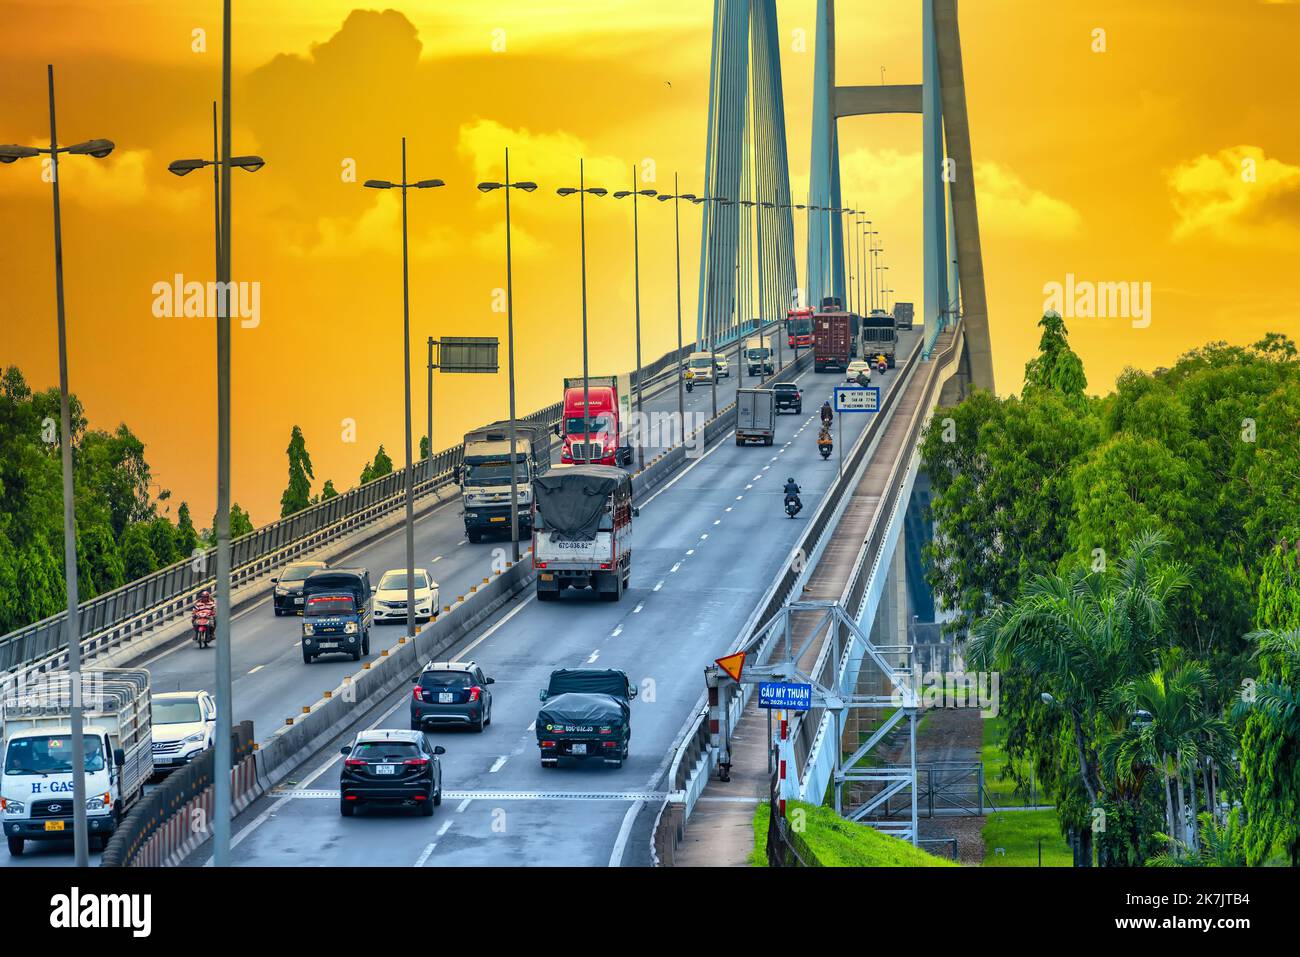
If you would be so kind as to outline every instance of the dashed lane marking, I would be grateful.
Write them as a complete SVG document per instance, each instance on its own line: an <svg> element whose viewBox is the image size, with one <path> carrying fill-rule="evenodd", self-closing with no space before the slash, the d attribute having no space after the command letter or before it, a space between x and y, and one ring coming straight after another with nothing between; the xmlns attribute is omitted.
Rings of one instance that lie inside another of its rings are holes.
<svg viewBox="0 0 1300 957"><path fill-rule="evenodd" d="M414 865L416 868L423 867L426 862L436 847L436 843L431 843L426 846L421 854L417 859Z"/></svg>
<svg viewBox="0 0 1300 957"><path fill-rule="evenodd" d="M489 773L496 773L503 767L509 756L502 755L497 758L489 769Z"/></svg>

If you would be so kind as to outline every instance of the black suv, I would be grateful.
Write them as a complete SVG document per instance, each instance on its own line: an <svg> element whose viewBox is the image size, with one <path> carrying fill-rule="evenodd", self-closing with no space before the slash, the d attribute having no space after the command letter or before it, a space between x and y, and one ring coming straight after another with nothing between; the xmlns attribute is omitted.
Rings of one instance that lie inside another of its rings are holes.
<svg viewBox="0 0 1300 957"><path fill-rule="evenodd" d="M304 582L303 591L305 600L302 627L302 653L304 662L309 663L320 654L350 654L355 662L364 654L369 655L369 635L372 618L371 600L372 592L368 571L363 568L340 568L313 571Z"/></svg>
<svg viewBox="0 0 1300 957"><path fill-rule="evenodd" d="M372 729L358 733L353 744L340 749L345 758L340 777L340 813L350 818L358 806L370 803L419 807L424 816L431 816L442 799L442 776L439 756L446 752L442 746L431 747L421 732L396 729Z"/></svg>
<svg viewBox="0 0 1300 957"><path fill-rule="evenodd" d="M775 408L778 413L784 410L789 410L801 415L802 409L802 392L798 385L793 383L777 383L772 386L775 397Z"/></svg>
<svg viewBox="0 0 1300 957"><path fill-rule="evenodd" d="M303 583L312 572L327 568L326 563L321 561L303 561L292 563L286 566L277 577L273 577L270 581L275 585L273 595L273 608L276 616L301 612L304 604Z"/></svg>
<svg viewBox="0 0 1300 957"><path fill-rule="evenodd" d="M429 724L442 723L466 725L481 733L492 720L492 694L486 687L494 683L494 679L486 676L478 665L473 661L460 663L444 662L429 662L423 669L414 688L410 709L412 730L421 730Z"/></svg>

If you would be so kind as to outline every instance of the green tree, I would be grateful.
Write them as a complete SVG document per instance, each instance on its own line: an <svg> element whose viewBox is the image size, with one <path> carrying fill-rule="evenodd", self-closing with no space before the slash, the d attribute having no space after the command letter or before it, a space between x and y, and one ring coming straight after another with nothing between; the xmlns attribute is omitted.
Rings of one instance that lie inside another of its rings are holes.
<svg viewBox="0 0 1300 957"><path fill-rule="evenodd" d="M322 501L338 497L338 493L333 484L332 480L327 479L322 488L320 495Z"/></svg>
<svg viewBox="0 0 1300 957"><path fill-rule="evenodd" d="M110 527L106 521L78 523L78 584L80 597L84 599L115 589L126 583L124 565Z"/></svg>
<svg viewBox="0 0 1300 957"><path fill-rule="evenodd" d="M1082 400L1086 384L1082 361L1069 345L1068 332L1060 315L1054 312L1048 312L1037 323L1043 330L1040 340L1039 353L1026 364L1024 392L1026 396L1039 391L1050 390L1070 400Z"/></svg>
<svg viewBox="0 0 1300 957"><path fill-rule="evenodd" d="M360 483L365 484L373 480L389 474L393 471L393 464L383 445L381 444L373 460L366 465L361 473Z"/></svg>
<svg viewBox="0 0 1300 957"><path fill-rule="evenodd" d="M1247 862L1252 866L1264 864L1276 856L1283 856L1293 866L1300 866L1300 543L1293 537L1279 542L1266 560L1260 582L1257 618L1260 629L1248 636L1258 644L1259 683L1244 688L1240 710L1247 713L1241 742L1242 802L1246 815L1245 844Z"/></svg>
<svg viewBox="0 0 1300 957"><path fill-rule="evenodd" d="M190 509L187 502L182 502L178 510L178 519L175 534L176 551L180 557L185 558L190 557L199 543L199 535L194 526Z"/></svg>
<svg viewBox="0 0 1300 957"><path fill-rule="evenodd" d="M419 458L422 459L428 458L430 454L430 444L429 437L426 435L420 437L419 444Z"/></svg>
<svg viewBox="0 0 1300 957"><path fill-rule="evenodd" d="M129 527L122 539L121 551L126 580L131 581L144 577L157 569L158 561L152 549L147 526L137 522Z"/></svg>
<svg viewBox="0 0 1300 957"><path fill-rule="evenodd" d="M246 512L236 503L232 503L230 517L231 535L232 539L248 534L255 530L250 515Z"/></svg>
<svg viewBox="0 0 1300 957"><path fill-rule="evenodd" d="M288 485L281 497L281 518L286 517L307 507L309 503L311 482L314 476L310 457L305 445L305 439L299 426L293 425L290 441L286 451L288 458Z"/></svg>
<svg viewBox="0 0 1300 957"><path fill-rule="evenodd" d="M176 529L167 518L160 516L144 524L147 530L150 546L159 567L167 567L180 559L176 546Z"/></svg>

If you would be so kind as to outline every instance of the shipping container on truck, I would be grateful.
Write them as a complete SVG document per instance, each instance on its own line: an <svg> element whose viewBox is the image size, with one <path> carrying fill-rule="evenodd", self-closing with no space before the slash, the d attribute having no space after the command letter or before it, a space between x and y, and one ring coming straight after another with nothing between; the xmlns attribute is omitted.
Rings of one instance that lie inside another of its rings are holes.
<svg viewBox="0 0 1300 957"><path fill-rule="evenodd" d="M744 445L753 440L768 446L773 445L776 419L775 394L772 389L753 389L743 388L737 390L736 407L737 412L736 429L736 445Z"/></svg>
<svg viewBox="0 0 1300 957"><path fill-rule="evenodd" d="M561 460L563 464L586 463L613 465L631 465L633 458L630 427L631 405L631 376L625 373L615 376L587 377L587 410L588 432L583 431L584 407L584 381L581 376L564 378L564 408L561 431Z"/></svg>
<svg viewBox="0 0 1300 957"><path fill-rule="evenodd" d="M497 531L510 532L511 494L510 423L508 419L467 433L463 439L462 466L459 474L466 536L471 543L478 543L486 532ZM550 433L543 425L515 420L516 452L514 456L520 533L521 537L529 534L531 515L531 483L534 476L550 466Z"/></svg>
<svg viewBox="0 0 1300 957"><path fill-rule="evenodd" d="M533 536L532 559L537 573L536 588L539 601L555 600L563 590L591 588L602 600L618 601L629 586L632 551L632 519L639 511L633 507L630 475L621 469L603 465L560 465L534 479L533 487Z"/></svg>
<svg viewBox="0 0 1300 957"><path fill-rule="evenodd" d="M872 362L880 354L885 354L889 368L894 368L895 364L897 336L895 316L881 309L873 309L863 318L862 339L862 358Z"/></svg>
<svg viewBox="0 0 1300 957"><path fill-rule="evenodd" d="M3 774L0 778L1 817L11 856L22 855L26 841L71 839L73 830L71 740L71 685L69 672L61 670L39 675L9 689L0 708L0 737L4 739ZM83 672L79 683L82 696L86 814L90 848L103 848L153 773L150 674L144 669L96 669Z"/></svg>
<svg viewBox="0 0 1300 957"><path fill-rule="evenodd" d="M910 302L896 302L893 307L893 314L895 318L897 329L902 329L909 330L913 328L914 318L914 304Z"/></svg>
<svg viewBox="0 0 1300 957"><path fill-rule="evenodd" d="M850 316L846 313L819 313L814 316L814 367L817 372L846 370L851 357Z"/></svg>

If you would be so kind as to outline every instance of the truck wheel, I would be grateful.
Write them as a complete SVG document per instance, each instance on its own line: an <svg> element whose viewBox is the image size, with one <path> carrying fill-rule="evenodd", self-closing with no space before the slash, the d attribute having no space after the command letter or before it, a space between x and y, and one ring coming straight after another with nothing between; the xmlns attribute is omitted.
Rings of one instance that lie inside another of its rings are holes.
<svg viewBox="0 0 1300 957"><path fill-rule="evenodd" d="M24 853L25 842L24 838L17 836L10 836L7 838L8 848L11 856L20 856Z"/></svg>
<svg viewBox="0 0 1300 957"><path fill-rule="evenodd" d="M740 435L736 435L736 446L742 446L745 444L744 441Z"/></svg>
<svg viewBox="0 0 1300 957"><path fill-rule="evenodd" d="M775 438L769 436L765 438L765 445L772 446Z"/></svg>
<svg viewBox="0 0 1300 957"><path fill-rule="evenodd" d="M351 653L353 662L355 662L361 659L362 652L360 648L359 648Z"/></svg>
<svg viewBox="0 0 1300 957"><path fill-rule="evenodd" d="M370 654L369 632L367 628L363 636L362 645L361 649L363 654L368 655Z"/></svg>
<svg viewBox="0 0 1300 957"><path fill-rule="evenodd" d="M313 658L308 650L304 647L302 654L304 663L311 664L313 660Z"/></svg>
<svg viewBox="0 0 1300 957"><path fill-rule="evenodd" d="M478 544L481 540L482 536L481 532L474 530L467 530L466 535L468 542L474 544Z"/></svg>

